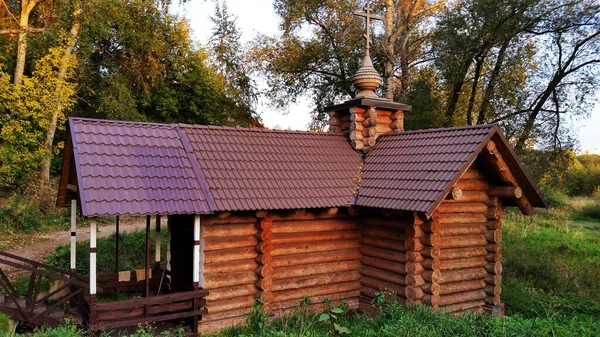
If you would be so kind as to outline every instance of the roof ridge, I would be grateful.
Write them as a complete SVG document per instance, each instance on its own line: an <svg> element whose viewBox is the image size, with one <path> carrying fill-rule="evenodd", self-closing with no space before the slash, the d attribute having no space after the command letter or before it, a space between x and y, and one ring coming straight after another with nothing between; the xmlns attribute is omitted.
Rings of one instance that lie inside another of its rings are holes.
<svg viewBox="0 0 600 337"><path fill-rule="evenodd" d="M135 125L148 125L168 127L175 128L178 124L161 123L153 122L131 121L120 120L100 119L95 118L77 117L70 117L67 119L74 121L85 121L89 122L110 123L120 124Z"/></svg>
<svg viewBox="0 0 600 337"><path fill-rule="evenodd" d="M182 128L204 129L223 130L239 130L256 132L275 133L283 133L287 134L294 133L302 134L321 135L325 135L329 136L332 135L339 136L344 134L341 132L318 131L302 130L286 130L262 128L255 128L236 126L237 127L226 126L212 125L192 124L188 124L180 123L176 125Z"/></svg>
<svg viewBox="0 0 600 337"><path fill-rule="evenodd" d="M456 131L474 129L487 129L485 128L491 129L498 126L498 124L493 123L489 124L481 124L469 126L453 127L436 128L432 129L426 129L412 130L395 133L385 134L378 136L383 137L396 136L408 134L430 133L437 132L452 131Z"/></svg>

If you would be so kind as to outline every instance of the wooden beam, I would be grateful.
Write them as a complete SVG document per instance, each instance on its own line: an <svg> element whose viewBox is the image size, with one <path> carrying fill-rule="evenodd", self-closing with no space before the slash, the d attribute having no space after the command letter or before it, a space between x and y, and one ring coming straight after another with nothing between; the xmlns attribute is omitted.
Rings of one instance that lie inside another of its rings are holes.
<svg viewBox="0 0 600 337"><path fill-rule="evenodd" d="M116 226L115 241L116 239L115 246L115 267L114 269L116 274L118 275L119 271L119 230L120 220L119 216L116 216ZM119 291L118 287L115 288L114 297L115 301L118 300Z"/></svg>
<svg viewBox="0 0 600 337"><path fill-rule="evenodd" d="M463 195L463 191L458 187L453 187L446 197L446 199L455 200L459 200L461 199Z"/></svg>
<svg viewBox="0 0 600 337"><path fill-rule="evenodd" d="M72 198L71 203L71 214L70 223L71 227L70 246L70 268L72 273L75 274L76 272L76 222L77 200Z"/></svg>
<svg viewBox="0 0 600 337"><path fill-rule="evenodd" d="M521 187L515 186L496 186L498 187L493 187L488 190L488 195L496 197L511 199L519 199L523 196Z"/></svg>
<svg viewBox="0 0 600 337"><path fill-rule="evenodd" d="M194 236L193 259L193 283L195 287L199 286L200 277L200 224L201 220L199 214L196 214L194 218Z"/></svg>
<svg viewBox="0 0 600 337"><path fill-rule="evenodd" d="M90 222L90 267L89 265L90 271L90 295L95 295L97 290L96 278L97 274L96 265L96 227L97 223L96 222L96 218L92 218Z"/></svg>
<svg viewBox="0 0 600 337"><path fill-rule="evenodd" d="M157 214L156 217L155 239L155 269L157 272L160 268L161 254L161 233L160 235L161 229L161 216Z"/></svg>
<svg viewBox="0 0 600 337"><path fill-rule="evenodd" d="M518 183L495 145L494 141L489 141L486 146L486 150L487 151L483 152L488 154L490 158L490 162L499 174L501 179L506 183L508 183L514 187L518 187ZM526 215L529 215L533 213L533 208L525 195L520 198L516 199L516 202L521 211Z"/></svg>

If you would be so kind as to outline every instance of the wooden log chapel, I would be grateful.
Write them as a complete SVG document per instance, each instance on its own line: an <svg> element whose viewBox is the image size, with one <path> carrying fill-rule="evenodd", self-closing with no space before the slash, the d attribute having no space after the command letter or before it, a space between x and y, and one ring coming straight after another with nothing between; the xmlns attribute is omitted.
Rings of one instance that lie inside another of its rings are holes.
<svg viewBox="0 0 600 337"><path fill-rule="evenodd" d="M283 131L194 125L145 123L69 118L58 203L90 219L95 234L95 216L147 215L147 234L151 229L151 216L156 218L157 252L153 269L146 255L146 270L128 276L117 270L109 276L96 274L95 258L97 253L94 234L90 242L90 271L82 280L89 282L89 293L81 299L89 309L86 318L93 330L111 329L129 324L191 317L192 329L206 332L244 322L256 299L262 299L264 312L280 316L309 295L315 308L322 308L326 299L346 302L351 308L371 312L370 301L378 291L389 291L400 303L420 303L458 313L466 311L504 313L501 299L502 267L502 207L517 206L525 215L546 204L497 125L485 125L403 132L403 117L411 107L375 96L380 80L367 53L353 82L359 94L352 100L326 108L331 118L329 132ZM133 282L143 282L146 298L100 303L95 300L99 288L108 291ZM166 220L167 261L160 262L159 240L162 220ZM75 265L75 226L73 222L72 269Z"/></svg>

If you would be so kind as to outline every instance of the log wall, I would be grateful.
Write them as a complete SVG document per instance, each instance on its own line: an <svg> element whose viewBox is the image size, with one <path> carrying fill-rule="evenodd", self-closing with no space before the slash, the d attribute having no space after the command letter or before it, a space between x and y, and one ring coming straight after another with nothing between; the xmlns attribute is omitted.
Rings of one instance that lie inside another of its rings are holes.
<svg viewBox="0 0 600 337"><path fill-rule="evenodd" d="M235 213L228 216L221 214L206 216L203 221L204 231L204 269L205 289L209 291L208 297L206 298L208 313L203 315L200 330L204 332L211 331L236 324L245 322L245 315L250 312L257 292L256 283L258 279L257 272L258 265L257 260L258 254L256 247L259 241L257 224L260 220L252 213Z"/></svg>
<svg viewBox="0 0 600 337"><path fill-rule="evenodd" d="M361 215L360 222L360 251L362 255L360 272L361 276L360 281L360 310L371 314L374 310L371 301L377 292L383 292L388 296L394 297L399 303L406 303L405 291L407 286L406 279L407 275L413 272L414 265L407 253L407 239L414 236L412 215L397 213L390 214L386 217L379 213L372 212Z"/></svg>

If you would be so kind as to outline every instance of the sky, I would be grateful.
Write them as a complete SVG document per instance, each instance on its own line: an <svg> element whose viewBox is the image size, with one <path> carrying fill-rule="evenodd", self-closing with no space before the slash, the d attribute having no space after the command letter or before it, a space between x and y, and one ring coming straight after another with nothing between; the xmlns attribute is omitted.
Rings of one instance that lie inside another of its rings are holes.
<svg viewBox="0 0 600 337"><path fill-rule="evenodd" d="M237 26L242 33L241 42L244 43L251 40L258 34L274 35L278 32L279 19L274 12L272 0L226 0L229 12L237 18ZM266 127L297 130L305 130L310 121L310 113L311 109L309 98L300 98L297 103L290 105L288 111L277 110L269 106L267 101L262 100L257 108ZM210 37L213 24L209 17L214 15L214 2L210 0L194 0L182 5L175 6L174 10L187 18L190 25L194 32L195 40L204 45ZM590 118L572 122L575 130L578 134L580 152L600 153L600 104L597 104L591 112ZM600 102L600 91L596 95ZM258 81L260 85L264 85L264 81Z"/></svg>

